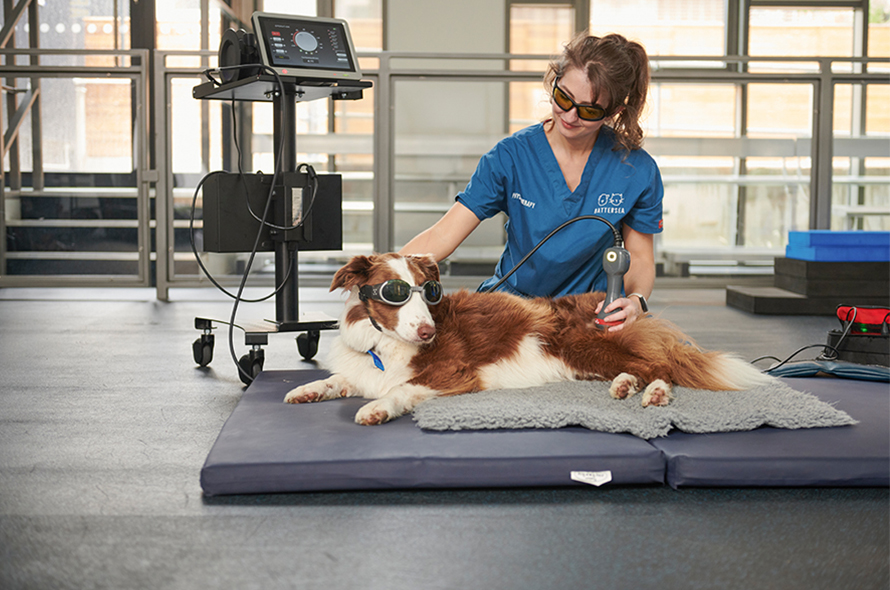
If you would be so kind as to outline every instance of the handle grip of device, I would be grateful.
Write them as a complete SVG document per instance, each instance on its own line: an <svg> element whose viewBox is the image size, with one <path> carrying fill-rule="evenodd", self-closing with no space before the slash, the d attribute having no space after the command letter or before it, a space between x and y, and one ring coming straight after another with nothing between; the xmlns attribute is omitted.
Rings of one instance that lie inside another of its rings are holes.
<svg viewBox="0 0 890 590"><path fill-rule="evenodd" d="M609 325L614 325L619 322L609 322L606 311L606 307L622 296L623 286L623 277L628 270L630 265L630 253L622 247L618 246L607 248L603 256L603 268L607 275L607 279L606 296L595 323L601 327ZM616 310L608 313L609 317L618 310Z"/></svg>

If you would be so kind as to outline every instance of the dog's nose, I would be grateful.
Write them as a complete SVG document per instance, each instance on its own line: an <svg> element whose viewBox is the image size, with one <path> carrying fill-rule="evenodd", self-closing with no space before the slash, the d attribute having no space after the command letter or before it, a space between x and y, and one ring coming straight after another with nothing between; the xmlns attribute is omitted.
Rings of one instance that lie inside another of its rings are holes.
<svg viewBox="0 0 890 590"><path fill-rule="evenodd" d="M436 331L434 325L426 324L422 324L418 329L418 335L421 340L425 342L431 340L435 335Z"/></svg>

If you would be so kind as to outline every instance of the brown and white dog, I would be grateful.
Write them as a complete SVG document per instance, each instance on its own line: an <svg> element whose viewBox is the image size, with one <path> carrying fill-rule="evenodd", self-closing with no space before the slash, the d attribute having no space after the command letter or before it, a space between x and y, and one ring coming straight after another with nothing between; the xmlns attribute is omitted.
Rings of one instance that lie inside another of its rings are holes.
<svg viewBox="0 0 890 590"><path fill-rule="evenodd" d="M700 351L685 334L663 320L644 316L617 332L602 331L593 322L598 303L605 297L601 292L555 298L526 299L503 293L455 292L432 306L419 293L411 292L406 304L398 306L360 296L359 289L367 285L379 285L390 279L401 279L414 286L439 279L438 267L431 257L384 255L357 256L335 274L330 290L341 288L350 292L327 363L332 376L291 390L284 399L289 403L314 402L350 396L374 399L359 410L354 420L361 424L380 424L411 411L415 405L430 398L493 389L530 387L552 382L576 380L611 380L610 393L616 399L626 399L643 389L642 406L664 406L671 400L671 384L710 390L742 390L770 379L750 364L723 353Z"/></svg>

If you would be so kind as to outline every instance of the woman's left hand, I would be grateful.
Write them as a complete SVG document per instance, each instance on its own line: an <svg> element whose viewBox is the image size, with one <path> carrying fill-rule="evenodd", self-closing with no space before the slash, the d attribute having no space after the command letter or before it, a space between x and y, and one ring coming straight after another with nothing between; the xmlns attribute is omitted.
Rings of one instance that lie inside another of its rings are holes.
<svg viewBox="0 0 890 590"><path fill-rule="evenodd" d="M608 331L615 332L622 330L627 325L631 324L644 314L639 301L636 297L629 298L623 297L617 299L610 304L606 309L607 314L611 314L606 318L606 322L620 322L615 325L607 327ZM597 305L596 312L598 315L602 308L604 300Z"/></svg>

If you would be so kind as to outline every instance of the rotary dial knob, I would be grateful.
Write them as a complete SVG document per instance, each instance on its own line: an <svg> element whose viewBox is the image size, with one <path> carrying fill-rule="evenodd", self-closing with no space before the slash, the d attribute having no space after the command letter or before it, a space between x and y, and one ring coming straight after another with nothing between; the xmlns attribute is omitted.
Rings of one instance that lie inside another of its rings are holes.
<svg viewBox="0 0 890 590"><path fill-rule="evenodd" d="M306 52L313 52L317 50L319 43L315 36L311 33L304 31L294 34L294 42L297 47Z"/></svg>

